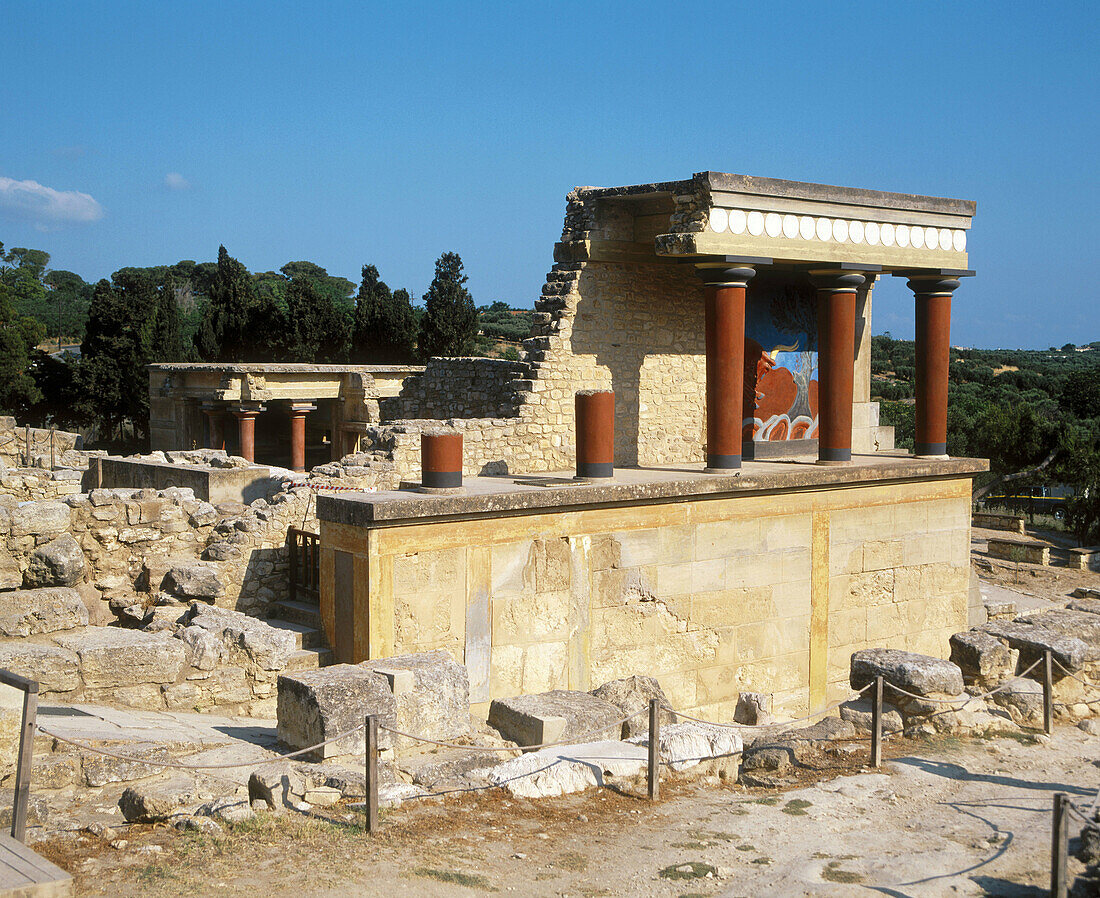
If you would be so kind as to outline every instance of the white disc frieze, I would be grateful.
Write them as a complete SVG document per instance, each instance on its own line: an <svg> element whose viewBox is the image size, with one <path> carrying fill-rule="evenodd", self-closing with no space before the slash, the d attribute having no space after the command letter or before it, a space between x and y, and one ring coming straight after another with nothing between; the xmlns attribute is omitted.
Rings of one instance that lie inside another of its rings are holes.
<svg viewBox="0 0 1100 898"><path fill-rule="evenodd" d="M832 234L832 223L830 219L824 218L818 218L816 224L816 235L818 240L825 241L830 241Z"/></svg>
<svg viewBox="0 0 1100 898"><path fill-rule="evenodd" d="M813 239L815 232L815 226L814 219L809 216L802 216L799 220L799 236L804 240L808 240Z"/></svg>
<svg viewBox="0 0 1100 898"><path fill-rule="evenodd" d="M729 219L728 212L724 209L718 208L713 208L710 210L709 221L711 230L716 233L721 233L727 230Z"/></svg>
<svg viewBox="0 0 1100 898"><path fill-rule="evenodd" d="M841 219L837 219L833 221L832 230L833 239L840 243L846 242L848 238L848 221Z"/></svg>
<svg viewBox="0 0 1100 898"><path fill-rule="evenodd" d="M728 226L731 233L737 235L743 234L747 226L747 217L745 211L735 209L729 211L728 218Z"/></svg>
<svg viewBox="0 0 1100 898"><path fill-rule="evenodd" d="M908 225L897 225L895 231L895 237L897 245L902 248L908 247L910 242L910 229Z"/></svg>
<svg viewBox="0 0 1100 898"><path fill-rule="evenodd" d="M798 236L799 230L799 222L797 216L791 214L783 215L782 226L783 236L788 239L792 239Z"/></svg>
<svg viewBox="0 0 1100 898"><path fill-rule="evenodd" d="M753 210L748 213L747 222L748 231L751 236L759 236L764 233L765 223L765 219L763 214L759 211Z"/></svg>
<svg viewBox="0 0 1100 898"><path fill-rule="evenodd" d="M880 233L882 245L889 247L895 246L895 229L893 224L889 223L882 223Z"/></svg>
<svg viewBox="0 0 1100 898"><path fill-rule="evenodd" d="M865 238L868 245L875 246L879 245L880 241L880 225L875 222L867 222L865 229Z"/></svg>
<svg viewBox="0 0 1100 898"><path fill-rule="evenodd" d="M966 245L966 234L964 230L954 230L952 233L952 244L955 251L960 252L965 251Z"/></svg>
<svg viewBox="0 0 1100 898"><path fill-rule="evenodd" d="M912 226L910 235L912 247L916 249L921 249L924 247L925 239L925 231L923 227L919 226Z"/></svg>
<svg viewBox="0 0 1100 898"><path fill-rule="evenodd" d="M939 234L939 248L943 251L950 251L952 248L952 236L949 229L940 229Z"/></svg>
<svg viewBox="0 0 1100 898"><path fill-rule="evenodd" d="M766 232L769 237L778 237L782 231L782 217L777 213L768 213L765 218L765 228Z"/></svg>
<svg viewBox="0 0 1100 898"><path fill-rule="evenodd" d="M936 249L938 242L938 230L932 226L925 229L925 240L926 248L932 250Z"/></svg>
<svg viewBox="0 0 1100 898"><path fill-rule="evenodd" d="M865 234L865 227L863 221L851 221L848 230L850 239L852 243L859 244L863 242Z"/></svg>

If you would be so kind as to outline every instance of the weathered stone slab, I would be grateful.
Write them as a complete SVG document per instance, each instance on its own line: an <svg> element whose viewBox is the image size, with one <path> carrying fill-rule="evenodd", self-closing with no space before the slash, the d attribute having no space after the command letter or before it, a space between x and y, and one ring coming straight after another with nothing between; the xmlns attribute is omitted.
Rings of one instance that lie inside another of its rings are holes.
<svg viewBox="0 0 1100 898"><path fill-rule="evenodd" d="M26 643L0 644L0 667L4 668L38 682L42 692L69 692L79 687L81 683L77 656L75 652L60 646Z"/></svg>
<svg viewBox="0 0 1100 898"><path fill-rule="evenodd" d="M242 653L254 664L264 670L282 670L297 647L293 633L270 625L261 620L242 613L221 608L193 605L193 613L189 622L190 626L202 628L221 638L228 649Z"/></svg>
<svg viewBox="0 0 1100 898"><path fill-rule="evenodd" d="M890 649L868 649L855 652L851 658L850 685L857 690L873 682L877 676L883 676L886 681L902 689L922 696L938 694L957 694L963 691L963 679L961 669L952 662L919 654Z"/></svg>
<svg viewBox="0 0 1100 898"><path fill-rule="evenodd" d="M177 774L167 780L137 784L126 789L119 801L119 806L125 819L129 822L142 822L147 823L163 821L183 811L184 807L199 800L195 781L187 775Z"/></svg>
<svg viewBox="0 0 1100 898"><path fill-rule="evenodd" d="M1010 539L1002 539L990 538L987 543L987 552L992 557L1010 561L1046 565L1050 564L1050 545L1032 540Z"/></svg>
<svg viewBox="0 0 1100 898"><path fill-rule="evenodd" d="M74 589L65 587L52 587L39 589L17 590L0 593L0 634L11 637L23 637L88 626L88 611L78 592Z"/></svg>
<svg viewBox="0 0 1100 898"><path fill-rule="evenodd" d="M187 647L189 664L199 670L208 671L212 670L224 660L227 650L220 636L200 626L187 626L178 631L176 635Z"/></svg>
<svg viewBox="0 0 1100 898"><path fill-rule="evenodd" d="M1018 724L1033 727L1041 727L1043 723L1043 686L1034 680L1025 678L1015 681L988 696L988 701L1009 711L1013 721Z"/></svg>
<svg viewBox="0 0 1100 898"><path fill-rule="evenodd" d="M315 745L361 726L368 714L378 715L381 723L390 727L397 726L397 701L385 677L365 666L340 664L313 671L281 675L278 679L277 713L279 738L295 750ZM359 730L310 754L314 760L349 754L362 755L365 749L364 730ZM379 729L380 748L390 748L394 745L392 733Z"/></svg>
<svg viewBox="0 0 1100 898"><path fill-rule="evenodd" d="M561 747L530 752L497 765L486 775L491 784L506 788L515 796L533 798L550 797L577 792L591 787L604 785L609 779L636 776L647 768L648 748L631 742L601 741Z"/></svg>
<svg viewBox="0 0 1100 898"><path fill-rule="evenodd" d="M592 737L601 733L618 737L621 731L619 722L624 715L617 706L588 692L556 690L546 693L493 700L490 707L488 723L499 731L505 738L524 746Z"/></svg>
<svg viewBox="0 0 1100 898"><path fill-rule="evenodd" d="M771 712L771 696L763 693L743 692L739 693L734 715L735 722L751 726L767 726L773 722L774 718Z"/></svg>
<svg viewBox="0 0 1100 898"><path fill-rule="evenodd" d="M1064 615L1046 611L1040 618L1019 618L1014 621L991 621L979 628L983 632L1005 640L1011 648L1017 649L1021 656L1020 661L1025 667L1042 657L1045 651L1050 650L1054 659L1062 666L1072 671L1078 671L1086 663L1100 659L1100 646L1086 642L1083 637L1090 634L1091 626L1086 624L1075 633L1072 628L1066 629L1067 620ZM1069 612L1076 614L1078 619L1093 618L1100 622L1100 617L1084 612Z"/></svg>
<svg viewBox="0 0 1100 898"><path fill-rule="evenodd" d="M732 778L736 780L736 773L744 741L736 729L692 722L684 722L661 726L659 734L659 750L661 762L668 764L674 771L682 771L706 762L721 758L732 759ZM650 738L648 734L629 739L631 743L648 747Z"/></svg>
<svg viewBox="0 0 1100 898"><path fill-rule="evenodd" d="M219 566L212 561L175 561L164 576L160 588L172 595L185 600L200 600L212 602L226 594L226 588Z"/></svg>
<svg viewBox="0 0 1100 898"><path fill-rule="evenodd" d="M61 534L69 529L71 512L69 506L62 502L51 501L27 502L10 510L11 517L10 532L13 537L36 535Z"/></svg>
<svg viewBox="0 0 1100 898"><path fill-rule="evenodd" d="M591 694L619 708L620 715L637 714L622 725L621 738L626 739L644 734L648 736L649 718L648 711L650 699L658 699L662 710L660 715L662 726L675 724L676 720L671 707L659 683L655 678L646 676L634 676L611 681L594 690Z"/></svg>
<svg viewBox="0 0 1100 898"><path fill-rule="evenodd" d="M101 627L58 635L53 638L60 645L78 654L83 682L87 688L107 688L153 684L175 683L186 663L186 650L179 640L164 635L109 627Z"/></svg>
<svg viewBox="0 0 1100 898"><path fill-rule="evenodd" d="M431 739L446 741L470 734L469 680L466 668L457 663L445 650L392 657L366 662L362 666L381 674L388 682L396 700L397 728L409 733ZM420 743L396 736L395 747L399 749L415 747Z"/></svg>
<svg viewBox="0 0 1100 898"><path fill-rule="evenodd" d="M1002 640L982 630L972 630L955 634L950 637L951 661L959 666L965 678L978 680L984 683L995 683L1012 674L1012 653Z"/></svg>
<svg viewBox="0 0 1100 898"><path fill-rule="evenodd" d="M82 549L72 535L66 533L56 539L37 548L30 557L27 570L24 574L24 584L29 588L57 586L70 587L82 580L85 572L85 561Z"/></svg>
<svg viewBox="0 0 1100 898"><path fill-rule="evenodd" d="M851 723L863 732L869 732L872 728L872 702L865 697L842 704L839 709L841 719ZM882 713L882 730L884 734L899 733L903 728L903 721L901 713L895 705L884 701Z"/></svg>

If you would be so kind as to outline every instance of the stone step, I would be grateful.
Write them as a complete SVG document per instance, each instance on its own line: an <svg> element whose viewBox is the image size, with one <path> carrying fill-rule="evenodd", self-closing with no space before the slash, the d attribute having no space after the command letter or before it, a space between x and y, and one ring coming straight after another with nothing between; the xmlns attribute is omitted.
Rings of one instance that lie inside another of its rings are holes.
<svg viewBox="0 0 1100 898"><path fill-rule="evenodd" d="M321 630L322 626L319 607L315 604L294 600L283 600L272 604L270 613L272 617L293 623L299 624Z"/></svg>
<svg viewBox="0 0 1100 898"><path fill-rule="evenodd" d="M269 626L291 633L295 639L296 649L325 647L326 643L323 632L317 628L278 618L266 620Z"/></svg>
<svg viewBox="0 0 1100 898"><path fill-rule="evenodd" d="M318 669L333 664L333 654L330 648L306 648L296 651L291 655L285 668L286 672Z"/></svg>

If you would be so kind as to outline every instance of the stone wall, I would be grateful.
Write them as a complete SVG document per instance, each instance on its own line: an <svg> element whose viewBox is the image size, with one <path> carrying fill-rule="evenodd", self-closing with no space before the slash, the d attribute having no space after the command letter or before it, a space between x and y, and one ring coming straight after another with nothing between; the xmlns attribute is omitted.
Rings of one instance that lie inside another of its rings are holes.
<svg viewBox="0 0 1100 898"><path fill-rule="evenodd" d="M78 469L64 468L53 471L40 468L0 468L0 497L7 497L18 502L31 501L54 500L81 493L85 472Z"/></svg>
<svg viewBox="0 0 1100 898"><path fill-rule="evenodd" d="M0 467L50 467L52 445L54 463L63 464L62 459L66 452L82 448L82 438L79 434L45 429L20 427L14 418L9 416L0 416ZM26 458L29 447L30 459Z"/></svg>
<svg viewBox="0 0 1100 898"><path fill-rule="evenodd" d="M465 663L471 675L471 701L564 688L586 690L612 679L633 675L656 676L673 705L715 719L731 719L739 692L774 692L777 709L793 716L845 695L849 656L855 650L879 645L946 656L949 636L968 625L970 479L961 479L619 507L364 529L322 521L322 613L332 605L337 552L354 558L354 608L371 610L370 657L443 649Z"/></svg>
<svg viewBox="0 0 1100 898"><path fill-rule="evenodd" d="M520 362L483 358L432 358L423 373L406 378L398 396L379 399L383 419L500 418L514 415L516 400L513 382L527 374L527 366Z"/></svg>

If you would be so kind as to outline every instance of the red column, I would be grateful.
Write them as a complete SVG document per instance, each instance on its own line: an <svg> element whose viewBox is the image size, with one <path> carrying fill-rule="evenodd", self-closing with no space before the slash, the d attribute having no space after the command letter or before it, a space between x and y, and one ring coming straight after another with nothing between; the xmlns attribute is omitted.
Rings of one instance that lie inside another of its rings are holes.
<svg viewBox="0 0 1100 898"><path fill-rule="evenodd" d="M426 491L439 490L454 490L462 487L463 457L463 437L461 431L439 429L421 432L421 467L422 471L421 488Z"/></svg>
<svg viewBox="0 0 1100 898"><path fill-rule="evenodd" d="M614 423L615 393L608 390L582 390L575 394L576 440L576 466L578 479L607 479L614 477Z"/></svg>
<svg viewBox="0 0 1100 898"><path fill-rule="evenodd" d="M745 299L747 283L756 274L752 267L699 268L696 273L705 280L706 386L707 443L706 454L706 469L714 473L741 468L745 329Z"/></svg>
<svg viewBox="0 0 1100 898"><path fill-rule="evenodd" d="M811 272L811 280L818 291L818 320L819 422L818 426L819 464L845 464L851 461L853 395L854 389L855 323L856 291L864 283L865 277L857 272L829 270Z"/></svg>
<svg viewBox="0 0 1100 898"><path fill-rule="evenodd" d="M295 471L305 471L305 417L317 408L311 403L302 403L292 402L290 406L291 436L291 468Z"/></svg>
<svg viewBox="0 0 1100 898"><path fill-rule="evenodd" d="M241 456L250 462L255 462L255 420L263 409L259 407L242 407L233 410L233 414L237 417L238 421L240 452Z"/></svg>
<svg viewBox="0 0 1100 898"><path fill-rule="evenodd" d="M949 376L951 296L960 283L957 278L940 275L913 276L907 282L915 294L916 312L916 392L914 456L946 457L948 388Z"/></svg>
<svg viewBox="0 0 1100 898"><path fill-rule="evenodd" d="M224 423L226 414L223 408L215 406L203 406L202 410L208 420L209 433L208 448L220 450L225 450Z"/></svg>

